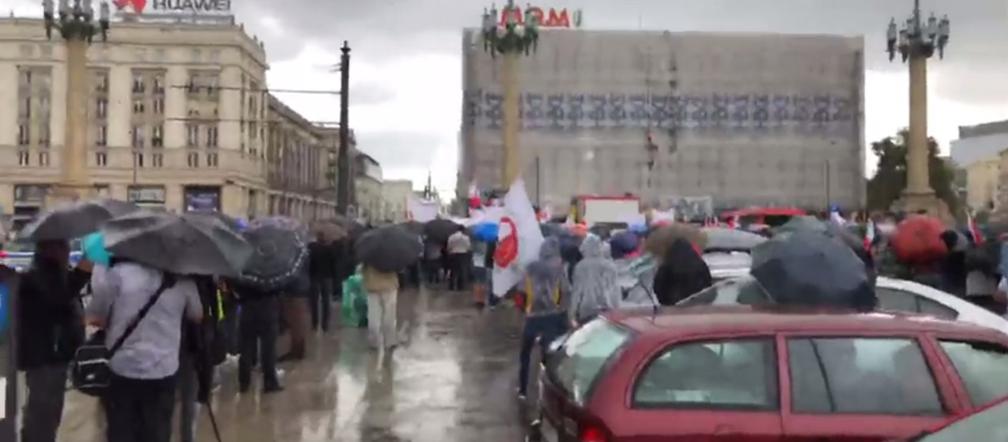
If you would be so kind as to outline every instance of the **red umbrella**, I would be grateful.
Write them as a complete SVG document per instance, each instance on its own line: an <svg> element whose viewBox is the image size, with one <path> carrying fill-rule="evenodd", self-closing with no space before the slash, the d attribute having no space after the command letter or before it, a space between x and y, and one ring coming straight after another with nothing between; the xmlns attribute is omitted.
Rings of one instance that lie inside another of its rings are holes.
<svg viewBox="0 0 1008 442"><path fill-rule="evenodd" d="M946 229L945 225L937 218L923 215L911 215L898 225L895 233L890 239L890 245L900 261L909 264L927 264L942 258L949 251L940 236Z"/></svg>

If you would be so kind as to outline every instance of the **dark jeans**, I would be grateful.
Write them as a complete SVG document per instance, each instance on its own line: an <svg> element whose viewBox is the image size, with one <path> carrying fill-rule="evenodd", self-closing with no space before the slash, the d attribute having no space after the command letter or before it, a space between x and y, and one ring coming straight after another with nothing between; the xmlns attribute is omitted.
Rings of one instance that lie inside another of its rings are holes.
<svg viewBox="0 0 1008 442"><path fill-rule="evenodd" d="M29 369L26 372L27 399L24 408L23 425L21 435L21 442L55 442L63 410L68 366L63 364L57 364Z"/></svg>
<svg viewBox="0 0 1008 442"><path fill-rule="evenodd" d="M560 313L541 316L535 316L527 317L524 324L520 356L519 391L523 396L527 390L531 353L538 336L541 352L541 358L545 357L549 343L566 332L567 322L565 314Z"/></svg>
<svg viewBox="0 0 1008 442"><path fill-rule="evenodd" d="M240 344L239 339L240 333L239 326L240 308L233 308L228 311L226 311L221 326L226 344L226 351L228 354L235 355L239 354L240 350Z"/></svg>
<svg viewBox="0 0 1008 442"><path fill-rule="evenodd" d="M240 322L241 355L239 361L239 385L242 390L246 390L251 385L251 376L253 367L257 361L261 364L264 388L268 389L278 387L276 368L276 345L278 326L278 316L280 305L278 298L274 296L268 296L263 298L246 300L242 305Z"/></svg>
<svg viewBox="0 0 1008 442"><path fill-rule="evenodd" d="M310 306L312 326L316 331L321 325L322 331L328 331L330 319L331 305L331 298L333 291L333 279L328 277L314 277L312 280Z"/></svg>
<svg viewBox="0 0 1008 442"><path fill-rule="evenodd" d="M451 266L450 273L449 290L464 290L468 284L469 276L469 268L471 264L471 260L468 254L451 254L449 257Z"/></svg>
<svg viewBox="0 0 1008 442"><path fill-rule="evenodd" d="M439 259L427 259L423 261L424 267L424 272L426 277L427 283L432 284L440 282L441 260Z"/></svg>
<svg viewBox="0 0 1008 442"><path fill-rule="evenodd" d="M103 400L107 421L107 442L169 442L171 438L172 417L174 409L176 381L175 376L152 380L130 379L113 374L107 394Z"/></svg>

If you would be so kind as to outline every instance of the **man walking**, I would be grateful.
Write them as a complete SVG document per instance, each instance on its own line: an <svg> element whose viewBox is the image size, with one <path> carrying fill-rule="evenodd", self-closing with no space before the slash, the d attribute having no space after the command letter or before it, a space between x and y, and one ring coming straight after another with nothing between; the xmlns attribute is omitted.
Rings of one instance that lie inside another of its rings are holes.
<svg viewBox="0 0 1008 442"><path fill-rule="evenodd" d="M459 226L458 230L450 236L447 242L447 247L449 256L450 270L450 275L449 290L455 291L459 291L463 290L468 282L469 269L471 265L471 259L469 258L471 250L471 242L463 227Z"/></svg>
<svg viewBox="0 0 1008 442"><path fill-rule="evenodd" d="M316 332L321 326L323 332L328 332L331 304L331 298L334 288L334 279L336 271L335 248L320 231L315 241L309 245L309 273L311 281L310 294L310 307L312 327Z"/></svg>

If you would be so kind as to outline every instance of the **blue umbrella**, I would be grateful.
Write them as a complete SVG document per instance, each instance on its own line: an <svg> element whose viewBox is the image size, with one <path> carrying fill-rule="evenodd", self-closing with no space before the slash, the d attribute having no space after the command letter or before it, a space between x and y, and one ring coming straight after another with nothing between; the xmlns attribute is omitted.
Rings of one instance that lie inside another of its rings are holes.
<svg viewBox="0 0 1008 442"><path fill-rule="evenodd" d="M498 239L499 231L499 224L490 222L486 222L484 223L480 223L473 227L473 235L478 241L489 242L495 241Z"/></svg>

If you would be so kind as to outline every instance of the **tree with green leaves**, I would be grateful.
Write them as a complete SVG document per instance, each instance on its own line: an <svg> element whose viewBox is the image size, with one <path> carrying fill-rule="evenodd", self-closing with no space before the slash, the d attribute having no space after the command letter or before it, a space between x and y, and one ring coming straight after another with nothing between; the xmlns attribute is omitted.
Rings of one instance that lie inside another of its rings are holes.
<svg viewBox="0 0 1008 442"><path fill-rule="evenodd" d="M908 129L903 129L894 137L887 137L871 144L872 151L878 159L876 172L867 185L867 204L869 210L889 210L895 201L899 199L907 183L907 147ZM929 154L929 180L931 188L935 190L937 197L946 202L952 214L958 212L959 202L954 190L954 170L938 156L939 149L937 143L933 138L928 138Z"/></svg>

